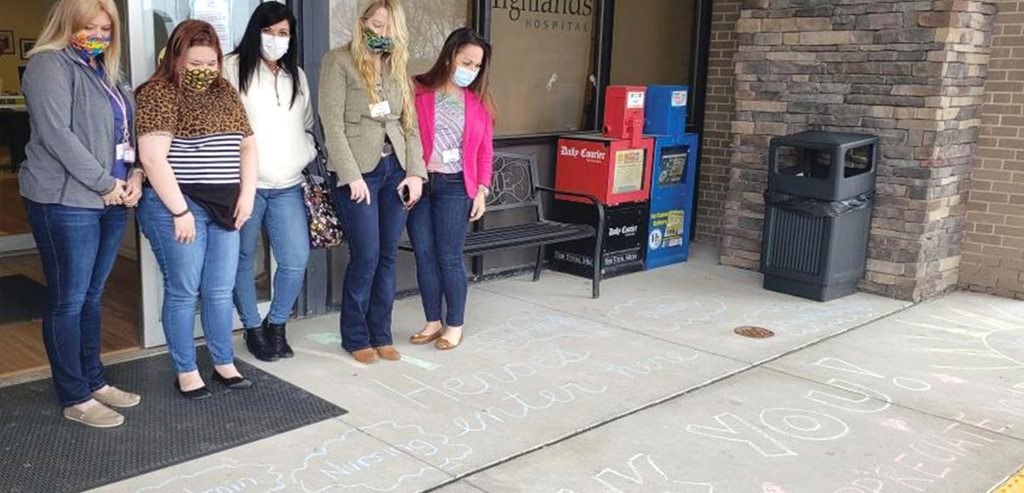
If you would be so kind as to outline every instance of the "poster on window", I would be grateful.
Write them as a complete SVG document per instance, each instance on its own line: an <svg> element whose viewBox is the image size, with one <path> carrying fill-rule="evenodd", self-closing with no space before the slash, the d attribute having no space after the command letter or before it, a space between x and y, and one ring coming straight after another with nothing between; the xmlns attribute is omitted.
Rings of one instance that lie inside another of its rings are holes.
<svg viewBox="0 0 1024 493"><path fill-rule="evenodd" d="M491 34L494 53L490 82L500 111L496 131L500 135L517 135L537 133L581 131L585 122L585 110L593 85L592 66L597 7L597 0L493 0Z"/></svg>
<svg viewBox="0 0 1024 493"><path fill-rule="evenodd" d="M228 0L194 0L192 6L192 18L205 21L213 26L217 33L223 51L226 52L233 50L234 44L232 40L231 21L231 8Z"/></svg>

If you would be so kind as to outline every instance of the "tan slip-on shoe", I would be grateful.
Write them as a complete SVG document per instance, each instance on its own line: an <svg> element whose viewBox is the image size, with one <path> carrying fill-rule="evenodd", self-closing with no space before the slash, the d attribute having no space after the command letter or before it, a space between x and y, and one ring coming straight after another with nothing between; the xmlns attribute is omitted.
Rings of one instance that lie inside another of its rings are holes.
<svg viewBox="0 0 1024 493"><path fill-rule="evenodd" d="M428 344L433 342L437 339L441 337L444 328L442 328L429 335L424 335L424 331L417 333L410 337L410 343L417 345L423 345Z"/></svg>
<svg viewBox="0 0 1024 493"><path fill-rule="evenodd" d="M86 411L81 411L73 407L64 408L63 415L68 419L91 427L100 428L113 428L124 424L125 417L101 403L97 403Z"/></svg>
<svg viewBox="0 0 1024 493"><path fill-rule="evenodd" d="M108 389L105 393L94 392L92 395L94 399L107 406L117 408L130 408L138 405L141 401L141 397L136 394L124 391L110 385Z"/></svg>
<svg viewBox="0 0 1024 493"><path fill-rule="evenodd" d="M377 353L374 349L370 348L367 348L359 350L350 353L357 362L365 364L372 364L378 362L378 357Z"/></svg>
<svg viewBox="0 0 1024 493"><path fill-rule="evenodd" d="M443 351L447 351L452 350L456 348L461 344L464 339L465 333L463 332L460 337L456 343L452 343L442 337L436 340L434 345L436 349Z"/></svg>
<svg viewBox="0 0 1024 493"><path fill-rule="evenodd" d="M388 345L375 348L378 355L382 358L386 360L393 361L398 361L401 359L401 355L397 349L392 345Z"/></svg>

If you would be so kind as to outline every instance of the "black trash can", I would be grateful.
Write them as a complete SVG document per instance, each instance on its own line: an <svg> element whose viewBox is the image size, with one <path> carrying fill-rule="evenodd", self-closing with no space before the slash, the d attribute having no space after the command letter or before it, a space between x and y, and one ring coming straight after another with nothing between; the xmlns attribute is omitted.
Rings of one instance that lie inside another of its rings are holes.
<svg viewBox="0 0 1024 493"><path fill-rule="evenodd" d="M805 132L773 139L770 145L768 187L765 193L765 216L761 257L761 269L764 275L764 288L820 301L827 301L854 293L865 269L879 151L877 137L869 135L822 132Z"/></svg>

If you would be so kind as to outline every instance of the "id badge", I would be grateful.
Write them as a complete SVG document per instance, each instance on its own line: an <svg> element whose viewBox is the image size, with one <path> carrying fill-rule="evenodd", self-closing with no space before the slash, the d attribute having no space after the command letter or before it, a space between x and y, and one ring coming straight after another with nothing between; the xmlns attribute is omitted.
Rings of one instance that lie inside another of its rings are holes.
<svg viewBox="0 0 1024 493"><path fill-rule="evenodd" d="M117 144L115 148L115 161L124 161L126 152L126 144Z"/></svg>
<svg viewBox="0 0 1024 493"><path fill-rule="evenodd" d="M129 145L124 144L123 162L127 164L132 164L136 162L136 152L134 148Z"/></svg>
<svg viewBox="0 0 1024 493"><path fill-rule="evenodd" d="M370 105L370 114L372 118L381 118L387 116L391 114L390 106L388 101L383 101L378 103Z"/></svg>
<svg viewBox="0 0 1024 493"><path fill-rule="evenodd" d="M454 163L459 161L461 157L461 153L459 149L450 149L442 152L442 162L445 164L449 164Z"/></svg>

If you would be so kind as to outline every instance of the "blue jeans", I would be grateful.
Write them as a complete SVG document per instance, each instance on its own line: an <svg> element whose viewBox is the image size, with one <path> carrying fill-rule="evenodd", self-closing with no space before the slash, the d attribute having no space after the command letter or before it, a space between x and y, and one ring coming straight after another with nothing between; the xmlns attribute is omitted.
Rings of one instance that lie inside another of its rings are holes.
<svg viewBox="0 0 1024 493"><path fill-rule="evenodd" d="M392 344L391 317L395 296L397 246L406 222L407 212L397 191L398 185L406 176L394 154L383 158L372 172L362 175L370 191L370 204L351 201L349 187L342 187L342 219L349 248L350 256L343 283L342 311L340 322L343 348L349 352Z"/></svg>
<svg viewBox="0 0 1024 493"><path fill-rule="evenodd" d="M233 364L234 358L232 336L232 294L238 262L239 233L222 227L199 205L185 196L195 221L196 235L192 243L186 245L175 240L173 218L153 189L146 188L139 206L138 219L142 231L149 240L163 275L164 295L162 309L162 325L175 368L179 374L197 370L194 340L194 323L197 301L202 298L201 319L205 339L215 365Z"/></svg>
<svg viewBox="0 0 1024 493"><path fill-rule="evenodd" d="M64 408L92 400L92 392L107 385L100 356L101 350L100 337L101 299L105 283L114 265L127 221L127 209L119 206L102 209L86 209L53 204L41 204L26 200L26 209L40 256L47 285L48 300L43 319L43 337L59 402Z"/></svg>
<svg viewBox="0 0 1024 493"><path fill-rule="evenodd" d="M255 198L252 216L243 226L240 232L240 250L238 268L234 288L234 304L246 329L253 329L261 327L262 320L258 311L254 274L254 259L261 231L265 228L277 267L273 277L272 300L267 318L270 324L283 324L289 319L296 300L302 288L310 251L308 222L301 185L285 189L258 189Z"/></svg>
<svg viewBox="0 0 1024 493"><path fill-rule="evenodd" d="M418 285L425 315L428 322L442 321L442 299L445 305L445 322L447 326L463 326L468 287L463 258L463 254L472 202L467 196L462 173L450 174L431 173L422 198L409 214L408 231L415 253Z"/></svg>

